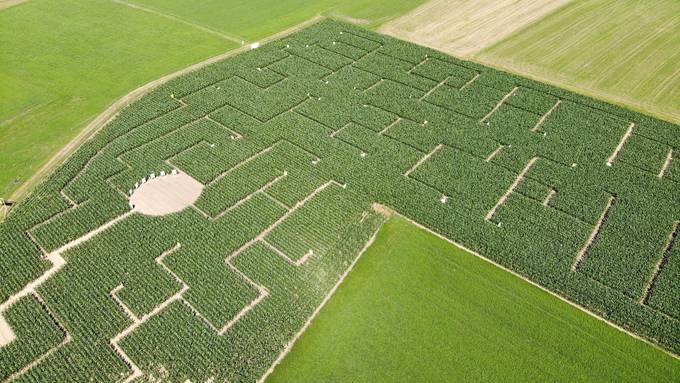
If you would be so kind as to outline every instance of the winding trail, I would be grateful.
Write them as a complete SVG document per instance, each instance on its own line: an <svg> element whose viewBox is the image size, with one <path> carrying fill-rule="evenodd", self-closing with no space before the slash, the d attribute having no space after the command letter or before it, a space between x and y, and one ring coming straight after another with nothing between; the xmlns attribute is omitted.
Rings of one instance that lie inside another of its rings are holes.
<svg viewBox="0 0 680 383"><path fill-rule="evenodd" d="M84 235L66 244L54 251L44 256L52 265L48 270L44 272L41 276L25 285L21 290L11 296L4 302L0 303L0 323L6 323L3 314L8 308L22 298L31 294L37 294L37 289L65 266L66 262L62 255L67 251L76 246L91 239L129 216L133 211L129 211L121 215L108 222ZM14 339L14 335L8 325L9 332L2 334L3 338Z"/></svg>

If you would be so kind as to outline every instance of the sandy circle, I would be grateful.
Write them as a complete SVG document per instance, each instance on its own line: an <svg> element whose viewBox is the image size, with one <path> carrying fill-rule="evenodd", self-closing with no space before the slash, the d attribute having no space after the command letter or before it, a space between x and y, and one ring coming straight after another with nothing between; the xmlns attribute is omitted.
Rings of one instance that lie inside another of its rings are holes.
<svg viewBox="0 0 680 383"><path fill-rule="evenodd" d="M129 199L133 210L142 214L154 216L159 216L178 212L191 205L198 199L203 189L204 185L199 182L188 175L180 172L180 173L161 176L152 179L144 183L132 193Z"/></svg>

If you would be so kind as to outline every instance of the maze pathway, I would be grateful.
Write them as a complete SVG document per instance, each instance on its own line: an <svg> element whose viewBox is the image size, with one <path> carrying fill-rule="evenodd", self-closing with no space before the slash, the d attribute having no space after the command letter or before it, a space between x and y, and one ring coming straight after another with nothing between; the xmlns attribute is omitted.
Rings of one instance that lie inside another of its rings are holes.
<svg viewBox="0 0 680 383"><path fill-rule="evenodd" d="M675 157L680 143L680 127L627 110L342 23L325 20L295 34L172 80L127 108L13 210L0 227L0 324L0 381L139 381L155 379L234 382L261 380L356 261L385 218L373 208L377 202L461 244L674 353L680 352L680 255L676 241L680 216L680 166ZM170 178L185 174L194 188L150 195L151 211L135 207L137 193L153 184L173 188ZM174 195L184 204L162 209Z"/></svg>

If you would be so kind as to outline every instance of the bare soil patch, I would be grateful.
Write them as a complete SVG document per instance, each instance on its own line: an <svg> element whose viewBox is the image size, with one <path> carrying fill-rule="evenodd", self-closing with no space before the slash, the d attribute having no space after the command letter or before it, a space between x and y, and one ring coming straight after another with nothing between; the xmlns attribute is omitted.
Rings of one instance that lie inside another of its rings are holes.
<svg viewBox="0 0 680 383"><path fill-rule="evenodd" d="M15 339L15 335L11 328L2 315L0 315L0 347L7 345Z"/></svg>
<svg viewBox="0 0 680 383"><path fill-rule="evenodd" d="M141 185L130 197L130 202L133 207L133 211L146 215L157 216L164 215L180 211L194 203L199 197L203 189L203 184L182 172L175 174L167 175L155 178Z"/></svg>
<svg viewBox="0 0 680 383"><path fill-rule="evenodd" d="M378 213L386 217L390 217L394 215L395 211L392 209L384 205L377 203L373 203L372 206L373 210Z"/></svg>
<svg viewBox="0 0 680 383"><path fill-rule="evenodd" d="M29 0L0 0L0 11L25 2Z"/></svg>
<svg viewBox="0 0 680 383"><path fill-rule="evenodd" d="M399 38L408 40L462 57L467 57L504 38L533 22L540 19L559 7L565 5L570 0L479 0L475 1L465 0L432 0L381 27L379 31Z"/></svg>

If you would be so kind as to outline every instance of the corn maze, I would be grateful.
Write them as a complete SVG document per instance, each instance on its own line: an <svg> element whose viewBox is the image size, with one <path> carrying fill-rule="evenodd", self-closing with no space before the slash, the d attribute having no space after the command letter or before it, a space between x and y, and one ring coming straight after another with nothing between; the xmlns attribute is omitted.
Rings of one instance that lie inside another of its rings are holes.
<svg viewBox="0 0 680 383"><path fill-rule="evenodd" d="M0 325L9 328L0 344L0 381L142 381L243 382L260 380L347 271L385 219L371 205L383 204L670 351L680 353L680 247L677 242L680 218L680 161L675 160L680 143L680 127L621 108L342 23L325 20L300 32L168 82L127 108L83 146L29 196L15 206L0 228ZM205 186L196 203L174 214L151 216L135 212L128 198L142 182L176 172L188 175Z"/></svg>

